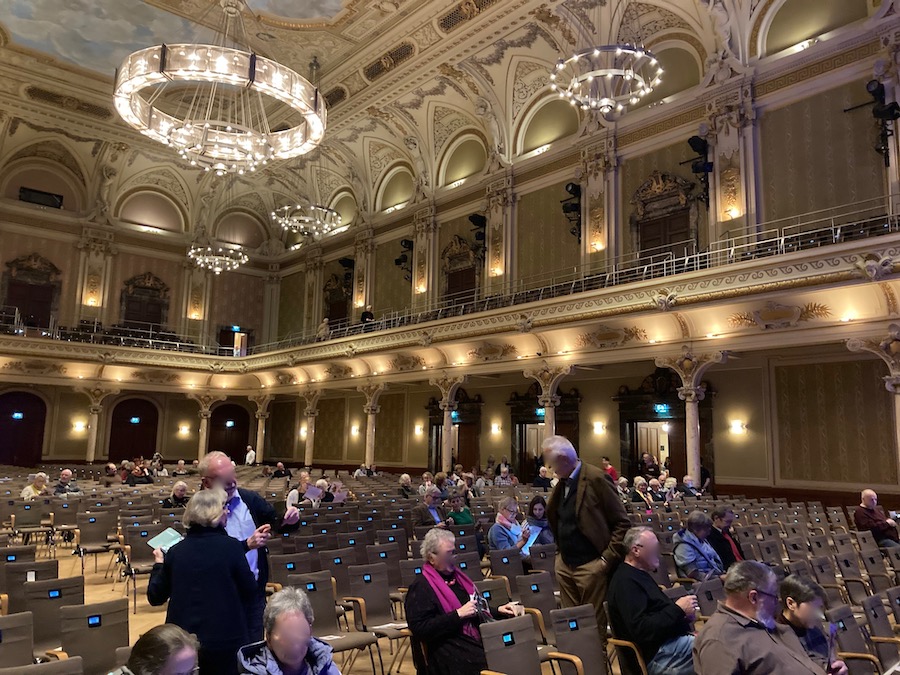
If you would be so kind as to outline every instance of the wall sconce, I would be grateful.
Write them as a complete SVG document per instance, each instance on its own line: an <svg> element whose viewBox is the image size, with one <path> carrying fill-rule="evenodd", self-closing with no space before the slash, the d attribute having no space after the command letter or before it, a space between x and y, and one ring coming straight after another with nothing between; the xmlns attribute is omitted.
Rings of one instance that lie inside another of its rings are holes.
<svg viewBox="0 0 900 675"><path fill-rule="evenodd" d="M490 273L491 276L494 277L502 276L503 274L503 270L500 266L495 266L491 268Z"/></svg>
<svg viewBox="0 0 900 675"><path fill-rule="evenodd" d="M359 426L354 424L351 428L350 432L352 436L358 436L359 434Z"/></svg>
<svg viewBox="0 0 900 675"><path fill-rule="evenodd" d="M415 435L419 436L423 434L424 432L424 428L422 424L416 424L414 428L414 431Z"/></svg>
<svg viewBox="0 0 900 675"><path fill-rule="evenodd" d="M591 248L592 252L599 252L605 250L605 243L600 240L596 240L591 243Z"/></svg>
<svg viewBox="0 0 900 675"><path fill-rule="evenodd" d="M178 434L182 436L186 436L189 435L190 431L190 426L186 425L183 424L178 427Z"/></svg>
<svg viewBox="0 0 900 675"><path fill-rule="evenodd" d="M743 421L739 420L732 420L730 423L730 433L738 435L742 435L747 433L747 425Z"/></svg>
<svg viewBox="0 0 900 675"><path fill-rule="evenodd" d="M593 422L593 430L594 434L599 435L605 434L606 430L606 425L601 422Z"/></svg>
<svg viewBox="0 0 900 675"><path fill-rule="evenodd" d="M192 320L200 320L200 313L195 311L191 313L189 318Z"/></svg>
<svg viewBox="0 0 900 675"><path fill-rule="evenodd" d="M95 297L93 296L89 296L87 300L87 305L93 307L97 305L97 301Z"/></svg>
<svg viewBox="0 0 900 675"><path fill-rule="evenodd" d="M670 426L668 422L663 422L660 427L663 432L668 433L670 429Z"/></svg>
<svg viewBox="0 0 900 675"><path fill-rule="evenodd" d="M307 426L301 426L299 430L299 435L301 439L305 439L307 436Z"/></svg>
<svg viewBox="0 0 900 675"><path fill-rule="evenodd" d="M83 432L87 429L87 425L85 421L81 420L74 421L72 426L72 430L79 433Z"/></svg>
<svg viewBox="0 0 900 675"><path fill-rule="evenodd" d="M417 294L422 294L426 292L427 288L425 284L418 284L415 289Z"/></svg>
<svg viewBox="0 0 900 675"><path fill-rule="evenodd" d="M739 209L735 206L731 206L726 210L726 214L729 218L734 219L740 217L741 213Z"/></svg>
<svg viewBox="0 0 900 675"><path fill-rule="evenodd" d="M499 423L492 423L491 426L491 434L496 435L500 434L501 432L501 424Z"/></svg>

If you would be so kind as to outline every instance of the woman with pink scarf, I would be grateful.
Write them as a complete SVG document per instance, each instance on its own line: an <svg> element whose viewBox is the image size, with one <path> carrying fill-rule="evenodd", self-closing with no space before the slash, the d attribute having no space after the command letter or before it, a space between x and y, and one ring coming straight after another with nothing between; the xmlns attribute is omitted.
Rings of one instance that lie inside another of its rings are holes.
<svg viewBox="0 0 900 675"><path fill-rule="evenodd" d="M513 602L499 607L497 617L487 617L488 608L479 609L474 583L455 565L455 538L451 531L435 528L428 532L421 546L422 572L409 587L405 603L406 619L412 635L414 664L418 675L478 675L487 665L478 625L484 620L514 616Z"/></svg>

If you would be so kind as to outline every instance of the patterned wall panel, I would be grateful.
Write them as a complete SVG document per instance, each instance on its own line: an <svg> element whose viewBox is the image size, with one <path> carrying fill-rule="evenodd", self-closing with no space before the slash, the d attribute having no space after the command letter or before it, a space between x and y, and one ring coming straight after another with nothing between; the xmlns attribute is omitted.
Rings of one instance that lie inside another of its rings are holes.
<svg viewBox="0 0 900 675"><path fill-rule="evenodd" d="M892 401L882 382L885 369L881 360L775 366L774 371L777 420L776 428L781 479L840 483L895 484L898 477L897 455L895 447Z"/></svg>
<svg viewBox="0 0 900 675"><path fill-rule="evenodd" d="M819 93L780 109L764 112L760 121L761 165L762 221L768 221L879 197L884 194L884 169L882 157L873 150L877 130L868 107L847 113L842 110L865 101L868 97L863 80Z"/></svg>
<svg viewBox="0 0 900 675"><path fill-rule="evenodd" d="M304 292L306 276L304 272L285 276L281 281L279 300L278 333L279 337L283 338L293 333L302 331L303 326Z"/></svg>
<svg viewBox="0 0 900 675"><path fill-rule="evenodd" d="M169 288L169 305L167 322L170 328L177 326L180 317L184 268L182 261L174 260L167 260L121 252L113 258L113 266L109 312L106 316L110 322L118 322L122 318L120 305L124 282L138 275L150 272L164 282Z"/></svg>
<svg viewBox="0 0 900 675"><path fill-rule="evenodd" d="M400 255L403 250L400 244L400 238L386 243L379 244L375 253L374 265L375 273L374 279L373 310L377 316L389 311L399 311L410 307L411 291L411 282L405 279L405 273L394 264L394 260ZM407 252L408 258L412 261L412 252ZM402 237L412 239L412 236Z"/></svg>
<svg viewBox="0 0 900 675"><path fill-rule="evenodd" d="M236 325L254 330L255 341L260 341L263 321L265 279L235 272L223 273L213 279L210 321L211 327L216 334L220 325Z"/></svg>
<svg viewBox="0 0 900 675"><path fill-rule="evenodd" d="M68 325L75 319L76 301L80 302L76 289L78 272L79 252L71 243L15 233L3 232L0 238L2 242L2 258L0 258L0 273L8 271L5 264L20 257L29 255L36 252L48 260L62 272L58 321L62 325ZM5 299L0 298L0 304Z"/></svg>
<svg viewBox="0 0 900 675"><path fill-rule="evenodd" d="M296 423L296 416L297 400L285 400L283 401L273 401L269 408L270 415L267 432L269 447L267 454L269 459L294 459L294 450L298 429Z"/></svg>
<svg viewBox="0 0 900 675"><path fill-rule="evenodd" d="M556 185L549 186L537 191L521 195L518 205L517 214L516 269L520 279L545 275L562 270L571 273L580 262L580 251L577 238L569 233L571 225L562 212L560 201L569 196L564 190L566 181Z"/></svg>
<svg viewBox="0 0 900 675"><path fill-rule="evenodd" d="M466 239L471 243L474 242L472 229L472 225L468 219L468 215L438 223L439 224L438 237L438 256L451 241L454 235L458 235Z"/></svg>
<svg viewBox="0 0 900 675"><path fill-rule="evenodd" d="M367 416L364 412L365 399L361 396L349 396L347 400L349 425L345 430L347 438L347 444L345 460L356 464L362 463L365 458L365 443L367 424ZM350 431L354 425L358 426L358 434L354 435ZM376 421L376 439L377 437L377 425Z"/></svg>
<svg viewBox="0 0 900 675"><path fill-rule="evenodd" d="M405 409L406 395L402 393L381 395L379 399L380 411L377 417L375 440L375 453L376 463L403 462L403 453L404 439L410 431L405 428Z"/></svg>
<svg viewBox="0 0 900 675"><path fill-rule="evenodd" d="M343 454L344 435L350 431L345 429L345 410L346 402L344 398L320 399L318 406L319 414L316 421L316 425L314 445L314 460L336 461L341 459Z"/></svg>

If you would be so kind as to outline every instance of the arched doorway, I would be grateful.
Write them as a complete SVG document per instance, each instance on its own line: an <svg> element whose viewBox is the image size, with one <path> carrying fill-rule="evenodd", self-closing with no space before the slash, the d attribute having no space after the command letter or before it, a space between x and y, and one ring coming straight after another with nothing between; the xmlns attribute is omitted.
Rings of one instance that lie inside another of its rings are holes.
<svg viewBox="0 0 900 675"><path fill-rule="evenodd" d="M250 417L247 409L235 404L224 404L213 409L210 421L208 451L223 451L239 464L243 463L246 447L250 441Z"/></svg>
<svg viewBox="0 0 900 675"><path fill-rule="evenodd" d="M481 466L480 451L481 411L484 404L482 397L478 395L470 398L465 389L459 388L456 394L457 409L452 413L452 453L456 463L461 463L467 472L476 466ZM443 444L443 412L436 398L430 398L428 406L430 423L429 446L429 467L434 471L441 471L441 455Z"/></svg>
<svg viewBox="0 0 900 675"><path fill-rule="evenodd" d="M137 457L151 458L157 449L157 438L159 418L157 407L149 400L137 398L128 398L118 402L112 412L109 443L109 461L117 463Z"/></svg>
<svg viewBox="0 0 900 675"><path fill-rule="evenodd" d="M0 464L7 464L25 467L34 467L40 462L42 451L46 419L46 405L42 399L36 395L26 392L8 392L0 396L0 436L3 440L0 444Z"/></svg>
<svg viewBox="0 0 900 675"><path fill-rule="evenodd" d="M510 418L512 433L512 446L514 453L509 459L516 474L521 482L530 484L536 476L542 463L541 452L542 441L550 432L544 427L545 410L538 402L541 392L541 386L534 381L524 395L514 392L507 403L510 409ZM561 400L555 410L555 433L569 439L577 451L579 447L579 406L581 399L579 390L574 388L567 392L559 389L557 394Z"/></svg>

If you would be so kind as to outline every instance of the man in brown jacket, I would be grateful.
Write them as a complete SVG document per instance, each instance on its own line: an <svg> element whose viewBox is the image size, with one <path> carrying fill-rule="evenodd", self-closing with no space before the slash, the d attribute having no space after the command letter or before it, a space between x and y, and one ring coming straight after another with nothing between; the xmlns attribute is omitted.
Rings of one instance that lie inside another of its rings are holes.
<svg viewBox="0 0 900 675"><path fill-rule="evenodd" d="M623 539L631 523L613 485L608 480L603 469L581 462L571 442L563 436L551 436L544 440L542 447L545 465L554 470L560 479L548 500L547 515L550 527L558 544L559 553L556 559L556 571L563 608L589 604L594 607L601 636L605 643L607 619L603 605L610 576L624 556Z"/></svg>

